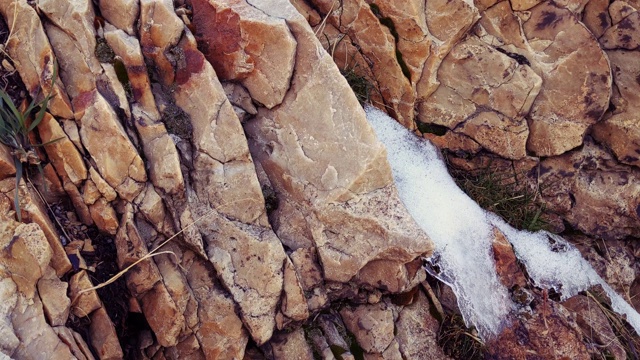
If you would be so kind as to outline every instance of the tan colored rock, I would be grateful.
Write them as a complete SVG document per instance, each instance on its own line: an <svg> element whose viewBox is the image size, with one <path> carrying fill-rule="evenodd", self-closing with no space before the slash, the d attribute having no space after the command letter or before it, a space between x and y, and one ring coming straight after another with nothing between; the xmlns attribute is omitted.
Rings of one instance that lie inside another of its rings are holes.
<svg viewBox="0 0 640 360"><path fill-rule="evenodd" d="M58 336L62 342L68 346L73 356L79 360L93 360L94 357L89 347L85 342L80 334L63 326L53 327L54 331Z"/></svg>
<svg viewBox="0 0 640 360"><path fill-rule="evenodd" d="M397 59L396 52L396 41L389 28L381 24L380 20L374 13L368 3L363 0L345 2L338 11L338 5L329 0L312 1L323 17L329 14L328 21L342 33L347 34L358 46L364 57L377 60L370 64L384 102L383 108L407 128L415 128L413 120L415 95L410 81L404 73L402 68ZM301 41L293 31L297 41ZM298 55L300 50L298 44Z"/></svg>
<svg viewBox="0 0 640 360"><path fill-rule="evenodd" d="M516 160L522 159L526 157L526 143L529 135L529 131L525 120L521 118L517 119L511 118L492 111L493 112L479 112L467 120L461 128L460 131L474 140L483 147L499 155L504 158Z"/></svg>
<svg viewBox="0 0 640 360"><path fill-rule="evenodd" d="M93 348L96 352L99 360L115 360L123 358L123 353L114 326L105 309L102 307L91 314L90 335L90 341Z"/></svg>
<svg viewBox="0 0 640 360"><path fill-rule="evenodd" d="M89 206L89 210L92 219L95 224L99 230L111 235L115 235L117 231L118 227L118 220L116 212L106 199L100 198L93 204Z"/></svg>
<svg viewBox="0 0 640 360"><path fill-rule="evenodd" d="M289 256L296 270L299 279L304 290L307 291L322 284L323 279L322 270L318 262L315 249L311 248L300 248L293 252Z"/></svg>
<svg viewBox="0 0 640 360"><path fill-rule="evenodd" d="M380 353L384 352L394 339L394 321L392 311L383 302L373 305L361 305L354 308L350 307L346 307L341 310L340 314L347 328L355 337L359 345L368 353Z"/></svg>
<svg viewBox="0 0 640 360"><path fill-rule="evenodd" d="M61 119L60 122L63 129L67 136L74 144L78 150L81 154L85 155L85 151L80 139L78 126L75 120L69 120Z"/></svg>
<svg viewBox="0 0 640 360"><path fill-rule="evenodd" d="M117 1L107 0L101 0L99 3L100 12L104 18L112 24L121 29L130 35L134 35L136 22L138 20L139 10L139 2L134 0L121 0Z"/></svg>
<svg viewBox="0 0 640 360"><path fill-rule="evenodd" d="M94 204L98 199L102 197L97 187L94 182L90 178L84 182L82 192L82 196L84 201L87 206Z"/></svg>
<svg viewBox="0 0 640 360"><path fill-rule="evenodd" d="M543 160L540 165L540 181L549 186L542 189L542 199L549 210L556 212L565 218L572 226L589 235L602 237L606 239L618 239L623 237L640 235L637 223L640 218L640 213L636 199L640 193L639 183L640 171L617 163L612 156L591 141L585 141L583 148L560 156Z"/></svg>
<svg viewBox="0 0 640 360"><path fill-rule="evenodd" d="M309 313L304 291L299 280L292 262L287 258L284 263L283 286L283 297L282 297L280 309L283 315L294 321L304 321L309 317ZM279 328L283 328L280 325Z"/></svg>
<svg viewBox="0 0 640 360"><path fill-rule="evenodd" d="M55 227L48 216L43 204L33 189L27 188L23 181L21 182L18 195L20 210L22 214L22 219L24 222L37 224L44 233L49 245L51 253L51 266L55 269L58 276L62 276L71 269L71 264L60 241L60 238ZM0 181L0 192L10 199L11 208L13 207L15 192L15 179L10 178Z"/></svg>
<svg viewBox="0 0 640 360"><path fill-rule="evenodd" d="M36 283L45 273L52 255L51 250L41 229L36 223L29 224L20 224L16 226L12 236L4 236L2 239L1 249L2 255L0 259L1 266L8 271L9 276L17 286L17 291L27 299L32 299L36 293Z"/></svg>
<svg viewBox="0 0 640 360"><path fill-rule="evenodd" d="M113 50L115 54L121 58L125 66L133 94L132 113L135 125L140 137L149 168L149 175L153 184L168 194L173 194L183 190L183 179L177 151L173 142L168 136L165 126L160 120L160 114L157 109L151 89L145 62L137 38L128 35L121 29L117 29L107 23L104 35L106 40ZM107 0L102 3L109 3Z"/></svg>
<svg viewBox="0 0 640 360"><path fill-rule="evenodd" d="M112 201L116 199L117 195L115 191L102 177L95 168L91 167L90 166L89 171L90 177L104 198L108 201Z"/></svg>
<svg viewBox="0 0 640 360"><path fill-rule="evenodd" d="M567 10L558 7L552 3L543 2L531 10L531 16L523 25L524 33L530 44L539 54L535 59L539 68L538 72L543 79L544 86L534 103L529 116L529 128L530 132L527 149L539 156L557 155L580 145L588 128L599 120L608 106L611 83L610 67L607 58L585 26L581 23Z"/></svg>
<svg viewBox="0 0 640 360"><path fill-rule="evenodd" d="M0 144L0 180L13 176L16 172L15 163L13 156L10 149L6 146L4 144Z"/></svg>
<svg viewBox="0 0 640 360"><path fill-rule="evenodd" d="M291 332L284 332L275 334L268 344L269 344L272 356L276 360L310 360L314 359L313 353L309 346L308 342L305 338L305 334L302 328L299 328Z"/></svg>
<svg viewBox="0 0 640 360"><path fill-rule="evenodd" d="M410 359L443 359L441 360L449 359L442 351L438 344L438 333L440 324L433 316L430 311L431 304L426 296L422 291L418 291L416 299L414 303L403 308L399 313L395 326L396 330L395 337L403 358Z"/></svg>
<svg viewBox="0 0 640 360"><path fill-rule="evenodd" d="M48 322L51 326L65 326L70 310L70 300L67 296L68 283L61 281L56 275L52 268L47 268L47 269L43 277L37 283L38 292L42 302L45 314L47 318Z"/></svg>
<svg viewBox="0 0 640 360"><path fill-rule="evenodd" d="M175 82L175 73L172 63L167 56L169 49L176 45L182 35L184 28L184 24L175 14L173 4L171 0L140 0L140 44L144 51L144 55L153 61L158 73L161 77L164 84L171 84Z"/></svg>
<svg viewBox="0 0 640 360"><path fill-rule="evenodd" d="M130 201L142 190L143 184L147 179L143 162L136 150L128 138L115 113L102 96L94 91L83 95L93 105L86 109L81 119L80 135L83 143L97 166L97 170L107 183L124 199ZM109 141L105 142L106 137Z"/></svg>
<svg viewBox="0 0 640 360"><path fill-rule="evenodd" d="M359 271L356 277L357 281L363 284L367 284L372 287L381 289L393 293L399 293L414 287L419 283L425 279L426 273L421 268L421 261L418 259L410 263L404 264L391 260L375 260L370 262Z"/></svg>
<svg viewBox="0 0 640 360"><path fill-rule="evenodd" d="M585 7L582 21L589 30L593 33L596 38L600 38L611 25L611 19L608 12L609 4L609 0L590 0Z"/></svg>
<svg viewBox="0 0 640 360"><path fill-rule="evenodd" d="M166 286L161 282L157 282L155 286L141 297L142 308L149 325L156 335L159 344L166 347L175 346L178 341L178 337L185 325L184 316L179 312L175 303L171 297Z"/></svg>
<svg viewBox="0 0 640 360"><path fill-rule="evenodd" d="M75 185L69 181L63 184L64 189L74 208L76 213L83 224L90 226L94 224L89 208L85 203L83 196Z"/></svg>
<svg viewBox="0 0 640 360"><path fill-rule="evenodd" d="M498 228L493 228L492 252L495 263L496 272L501 283L508 289L512 289L516 286L523 287L527 286L527 279L521 269L513 248L503 233Z"/></svg>
<svg viewBox="0 0 640 360"><path fill-rule="evenodd" d="M69 139L61 126L50 114L46 113L44 117L38 126L38 132L43 144L52 142L44 147L58 174L62 177L63 181L67 179L72 182L77 186L88 177L87 170L82 157L73 143Z"/></svg>
<svg viewBox="0 0 640 360"><path fill-rule="evenodd" d="M244 2L234 2L230 3L213 0L190 0L193 7L193 22L197 39L207 60L211 63L220 79L240 81L247 89L254 99L268 108L272 108L281 103L289 87L294 65L296 42L284 20L264 13L254 7L246 6Z"/></svg>
<svg viewBox="0 0 640 360"><path fill-rule="evenodd" d="M640 12L635 11L621 20L606 31L599 40L604 49L615 49L636 50L640 45L640 35L637 34L640 32Z"/></svg>
<svg viewBox="0 0 640 360"><path fill-rule="evenodd" d="M148 254L148 250L145 242L138 231L134 221L133 208L130 204L127 204L118 229L115 239L116 248L118 257L118 268L124 269ZM128 272L126 276L128 287L134 297L138 297L142 295L153 288L156 283L161 280L160 274L154 261L150 260L145 260L137 265Z"/></svg>
<svg viewBox="0 0 640 360"><path fill-rule="evenodd" d="M640 76L640 64L635 60L639 53L638 51L632 52L621 50L610 50L607 54L611 63L614 80L621 98L617 101L616 108L612 116L595 125L593 129L593 135L596 140L604 144L613 151L619 161L640 167L640 131L637 126L640 122L640 84L637 80Z"/></svg>
<svg viewBox="0 0 640 360"><path fill-rule="evenodd" d="M222 359L243 358L249 335L244 327L240 317L236 314L234 302L221 290L212 277L211 266L200 260L196 260L184 271L198 303L197 312L198 324L195 328L197 338L207 359ZM189 256L183 256L184 260Z"/></svg>
<svg viewBox="0 0 640 360"><path fill-rule="evenodd" d="M51 327L47 323L43 311L43 307L39 297L35 296L32 303L21 301L20 308L12 314L12 321L16 336L20 339L20 344L11 354L11 358L22 359L38 359L43 358L61 360L74 359L68 346L63 343Z"/></svg>
<svg viewBox="0 0 640 360"><path fill-rule="evenodd" d="M71 309L74 315L81 317L89 316L93 311L102 307L102 304L95 290L88 291L81 293L81 291L94 287L86 271L82 270L72 276L69 282L69 293L71 301Z"/></svg>
<svg viewBox="0 0 640 360"><path fill-rule="evenodd" d="M325 280L347 282L371 260L391 260L403 263L409 262L421 253L431 251L431 243L417 229L397 198L382 146L376 140L353 93L342 80L330 57L325 53L317 51L318 44L313 33L298 14L290 14L288 8L285 12L291 30L297 41L297 57L291 91L295 96L287 96L280 106L271 110L261 108L256 119L247 123L245 129L251 139L252 155L264 170L280 201L279 209L273 213L275 230L283 238L295 233L293 229L306 228L316 247L323 267ZM290 225L288 218L292 216L280 209L299 212L302 225L296 221ZM308 117L302 114L314 114L314 127L308 126ZM349 129L346 133L333 129ZM264 12L271 13L268 8L263 8Z"/></svg>
<svg viewBox="0 0 640 360"><path fill-rule="evenodd" d="M8 40L5 48L31 96L35 97L38 93L41 98L51 92L53 97L48 106L50 112L54 115L69 119L73 117L73 112L62 81L56 80L52 89L52 79L56 61L51 47L37 13L25 0L11 0L0 3L0 10L6 22L12 29L12 35ZM24 39L31 40L25 43Z"/></svg>

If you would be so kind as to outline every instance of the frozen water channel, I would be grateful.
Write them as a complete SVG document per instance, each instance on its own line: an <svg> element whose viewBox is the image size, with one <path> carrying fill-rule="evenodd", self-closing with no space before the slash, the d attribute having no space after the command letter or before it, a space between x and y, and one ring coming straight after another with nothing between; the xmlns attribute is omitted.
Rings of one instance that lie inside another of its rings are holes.
<svg viewBox="0 0 640 360"><path fill-rule="evenodd" d="M631 325L640 333L640 315L602 279L574 247L558 236L545 232L533 233L514 229L497 216L482 209L459 188L450 176L437 148L429 142L414 135L380 110L367 106L365 110L369 121L379 139L386 147L393 174L401 199L414 219L430 237L436 246L435 254L427 261L438 268L437 278L451 286L457 297L460 309L467 325L475 325L481 337L486 338L496 335L501 331L515 307L506 288L501 284L497 276L491 248L493 236L492 228L496 227L504 233L513 246L517 257L526 266L529 277L539 286L559 290L564 300L596 284L602 285L612 301L612 308L620 314L625 314ZM560 252L552 251L548 237L563 245Z"/></svg>

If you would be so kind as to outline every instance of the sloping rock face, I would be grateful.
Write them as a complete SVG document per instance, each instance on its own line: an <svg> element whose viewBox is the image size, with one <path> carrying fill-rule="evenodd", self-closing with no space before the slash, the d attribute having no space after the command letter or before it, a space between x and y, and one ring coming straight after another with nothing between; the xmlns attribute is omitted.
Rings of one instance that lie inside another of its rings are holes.
<svg viewBox="0 0 640 360"><path fill-rule="evenodd" d="M383 294L403 292L415 287L425 276L418 257L430 254L434 245L419 229L399 201L383 146L377 141L356 98L304 18L285 0L260 3L193 0L176 9L170 0L114 1L40 1L35 9L24 0L14 0L0 5L6 24L16 23L16 35L6 48L31 95L51 87L52 69L57 61L59 78L52 84L55 97L37 131L45 146L41 156L47 167L46 180L68 196L68 216L108 237L116 250L115 259L118 269L133 267L124 274L130 311L141 314L146 323L137 339L118 339L109 310L93 287L93 268L81 257L91 245L65 233L65 246L41 207L24 203L20 209L29 225L15 223L9 210L14 170L10 152L3 156L3 191L9 245L14 228L40 227L45 255L38 259L39 272L7 269L6 304L7 334L2 352L18 358L30 358L31 351L62 352L54 357L115 359L123 357L241 359L250 340L285 356L282 331L296 327L337 301L380 302ZM64 324L91 319L86 343ZM39 320L38 328L22 325L24 313ZM34 42L17 43L17 36Z"/></svg>

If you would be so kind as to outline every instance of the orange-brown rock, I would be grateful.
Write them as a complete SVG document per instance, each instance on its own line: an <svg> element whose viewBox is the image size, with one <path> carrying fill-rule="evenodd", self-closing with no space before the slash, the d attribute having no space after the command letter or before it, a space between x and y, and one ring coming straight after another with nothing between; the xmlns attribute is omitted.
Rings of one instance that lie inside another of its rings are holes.
<svg viewBox="0 0 640 360"><path fill-rule="evenodd" d="M45 115L38 126L38 132L43 143L46 144L45 149L50 160L63 181L71 181L74 185L78 186L87 178L88 174L83 158L75 146L67 136L63 129L53 116L45 112Z"/></svg>

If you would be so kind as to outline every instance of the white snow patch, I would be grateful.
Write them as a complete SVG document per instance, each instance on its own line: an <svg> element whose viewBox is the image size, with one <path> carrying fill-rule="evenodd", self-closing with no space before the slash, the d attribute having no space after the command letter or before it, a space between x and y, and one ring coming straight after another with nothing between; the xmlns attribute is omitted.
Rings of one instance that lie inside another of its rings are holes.
<svg viewBox="0 0 640 360"><path fill-rule="evenodd" d="M434 255L428 261L440 271L431 268L430 272L440 280L451 286L457 297L460 309L467 325L475 325L480 336L485 339L500 333L514 307L507 290L498 280L491 248L493 236L491 227L496 227L502 231L514 247L516 255L526 267L529 275L538 286L555 289L566 299L596 284L602 285L612 301L612 308L617 312L624 315L640 335L640 315L602 279L581 255L578 250L559 236L545 232L533 233L514 229L496 215L483 210L458 187L450 176L435 146L411 133L386 114L368 105L364 111L379 140L386 146L389 160L400 198L420 227L430 236L436 247Z"/></svg>

